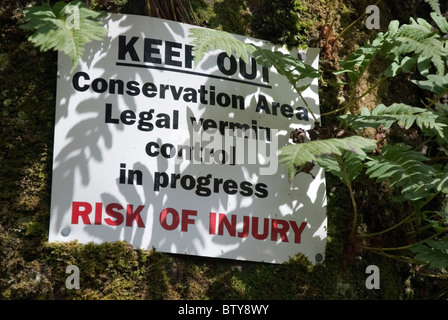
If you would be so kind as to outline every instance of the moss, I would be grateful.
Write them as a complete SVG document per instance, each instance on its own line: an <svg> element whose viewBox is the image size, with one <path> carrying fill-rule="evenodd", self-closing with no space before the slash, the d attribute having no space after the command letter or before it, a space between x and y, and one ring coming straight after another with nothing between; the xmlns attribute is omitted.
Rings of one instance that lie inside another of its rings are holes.
<svg viewBox="0 0 448 320"><path fill-rule="evenodd" d="M0 298L5 299L409 299L439 297L446 283L441 280L437 282L417 277L407 264L359 250L348 237L353 216L350 200L343 184L331 176L327 176L328 194L328 235L325 261L313 266L300 255L281 265L276 265L169 254L150 250L138 250L121 241L101 244L47 243L49 218L56 75L56 52L41 53L26 41L28 34L18 28L23 18L23 10L30 1L7 1L0 9L2 28L0 47L0 163ZM332 1L193 0L184 2L193 20L204 26L257 37L292 46L302 45L323 46L325 39L322 35L323 27L332 21L335 34L347 26L362 13L368 1ZM354 184L361 217L361 227L374 232L399 220L405 209L392 204L387 189L380 190L361 176ZM330 59L321 59L320 67L322 75L319 91L322 111L333 110L346 93L346 88L331 85L336 81L331 72L348 52L373 35L359 24L335 44ZM145 1L108 1L98 0L90 2L93 8L113 12L145 14ZM378 265L381 272L381 290L368 290L365 286L365 267L370 264ZM390 1L384 1L381 9L383 25L394 16L407 21L409 14ZM68 265L77 265L80 271L80 290L67 289L65 283L68 276L66 269ZM378 99L393 101L397 96L393 86L398 84L390 83L370 97L372 103ZM401 233L399 237L391 235L380 240L390 245L398 243L404 239ZM377 72L366 77L363 85L370 86L381 71L380 65ZM414 100L418 95L408 96Z"/></svg>

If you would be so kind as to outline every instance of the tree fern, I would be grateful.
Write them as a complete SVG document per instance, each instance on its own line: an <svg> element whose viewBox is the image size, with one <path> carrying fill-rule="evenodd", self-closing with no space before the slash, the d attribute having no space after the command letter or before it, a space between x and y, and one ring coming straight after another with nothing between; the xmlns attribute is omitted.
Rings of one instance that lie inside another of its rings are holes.
<svg viewBox="0 0 448 320"><path fill-rule="evenodd" d="M322 167L328 172L334 175L340 179L345 185L346 183L345 179L346 177L350 183L359 175L363 168L362 162L367 156L348 151L343 151L341 158L345 168L347 176L345 177L341 169L341 165L339 161L333 156L323 156L317 159L317 163Z"/></svg>
<svg viewBox="0 0 448 320"><path fill-rule="evenodd" d="M433 193L433 189L435 188L434 181L437 174L437 170L430 166L422 162L430 160L419 152L413 151L411 147L402 143L392 145L388 145L383 148L381 156L371 156L365 164L367 168L366 173L370 178L374 179L378 182L388 181L391 187L401 188L403 199L417 200L428 196Z"/></svg>
<svg viewBox="0 0 448 320"><path fill-rule="evenodd" d="M371 63L377 54L380 53L381 49L386 38L388 37L389 33L383 34L384 33L379 33L373 42L369 44L369 42L362 46L352 53L348 55L346 59L338 61L343 69L332 72L336 75L347 73L352 85L355 87L362 75Z"/></svg>
<svg viewBox="0 0 448 320"><path fill-rule="evenodd" d="M304 143L294 144L285 146L280 149L280 163L286 167L288 171L288 176L291 181L294 176L297 168L299 168L309 162L314 161L323 156L331 156L336 155L341 156L343 151L350 151L365 157L367 152L373 151L376 147L376 141L374 140L358 136L353 136L340 139L335 139L317 140Z"/></svg>
<svg viewBox="0 0 448 320"><path fill-rule="evenodd" d="M397 122L398 124L408 130L414 123L422 129L434 129L440 137L444 137L444 128L447 126L439 115L431 110L414 107L401 103L395 103L388 107L382 104L378 105L371 113L366 107L362 109L361 115L357 116L353 115L347 115L339 116L339 118L354 129L356 130L371 127L376 128L382 125L386 128L391 127L393 123Z"/></svg>
<svg viewBox="0 0 448 320"><path fill-rule="evenodd" d="M20 28L36 31L27 39L42 51L46 51L51 49L65 52L72 60L72 72L83 52L83 45L93 40L101 40L106 33L106 29L100 26L100 24L97 20L101 13L90 10L86 7L84 3L78 1L67 4L63 2L58 2L52 7L47 3L43 3L42 6L33 7L25 11L27 23ZM66 15L74 7L78 8L74 12L75 16ZM76 25L67 20L68 16L76 21Z"/></svg>
<svg viewBox="0 0 448 320"><path fill-rule="evenodd" d="M431 25L425 20L420 18L416 20L412 18L410 18L411 24L406 24L401 26L394 35L393 47L390 51L397 56L413 53L418 56L419 61L420 71L428 72L426 62L431 61L437 69L438 74L443 75L445 70L446 58L448 52L440 35L437 31L433 31Z"/></svg>
<svg viewBox="0 0 448 320"><path fill-rule="evenodd" d="M415 254L414 259L429 264L430 267L435 268L448 268L448 243L447 239L440 241L430 239L421 244L414 245L411 249Z"/></svg>
<svg viewBox="0 0 448 320"><path fill-rule="evenodd" d="M438 0L423 0L426 2L430 5L433 11L440 15L441 15L440 5Z"/></svg>
<svg viewBox="0 0 448 320"><path fill-rule="evenodd" d="M223 31L214 30L198 28L192 28L190 31L189 37L193 38L192 44L194 45L193 51L194 61L196 65L201 61L206 53L218 49L227 53L229 56L233 54L247 63L249 60L249 55L256 50L256 47L250 44L245 43L239 40L231 34Z"/></svg>
<svg viewBox="0 0 448 320"><path fill-rule="evenodd" d="M284 75L295 88L299 80L307 78L315 78L319 76L318 71L311 66L304 63L299 59L279 51L272 51L258 47L252 44L244 43L231 34L226 32L206 29L192 28L189 36L193 38L192 44L194 45L193 51L195 64L198 64L203 58L206 53L218 49L224 51L229 55L233 54L238 58L240 58L247 62L250 55L260 64L269 67L273 66L279 74ZM308 86L304 86L296 88L300 91L304 90Z"/></svg>
<svg viewBox="0 0 448 320"><path fill-rule="evenodd" d="M445 94L448 90L448 74L444 75L437 75L431 74L429 75L428 75L426 80L412 80L412 82L419 86L421 88L425 90L427 90L436 94L437 95L441 95Z"/></svg>

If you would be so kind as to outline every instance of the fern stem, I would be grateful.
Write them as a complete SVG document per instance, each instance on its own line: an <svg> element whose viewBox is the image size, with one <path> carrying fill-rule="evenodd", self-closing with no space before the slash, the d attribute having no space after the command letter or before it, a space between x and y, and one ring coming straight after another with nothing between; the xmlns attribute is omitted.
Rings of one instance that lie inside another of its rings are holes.
<svg viewBox="0 0 448 320"><path fill-rule="evenodd" d="M349 108L356 104L358 102L364 97L374 90L375 89L389 77L386 76L382 78L381 78L376 84L371 87L364 93L360 96L354 100L353 101L353 97L351 97L349 102L344 106L344 114L346 114L348 112ZM357 88L355 87L353 90L354 90Z"/></svg>
<svg viewBox="0 0 448 320"><path fill-rule="evenodd" d="M439 231L433 235L426 238L420 241L407 245L399 247L370 247L359 245L357 246L363 249L374 251L389 251L404 250L409 249L413 246L415 245L424 243L426 241L434 238L440 234L446 231L448 231L448 228L444 228Z"/></svg>
<svg viewBox="0 0 448 320"><path fill-rule="evenodd" d="M353 99L355 93L356 87L356 85L353 89L350 96L349 102L348 102L343 106L337 109L321 114L321 116L325 116L330 115L336 113L343 110L345 115L347 113L349 108L355 104L377 87L389 77L386 76L382 78L376 83L376 84L371 87L364 93L359 97L355 99Z"/></svg>
<svg viewBox="0 0 448 320"><path fill-rule="evenodd" d="M416 260L409 257L403 256L394 255L379 251L372 251L372 253L387 257L387 258L394 259L401 262L410 263L420 263L420 262ZM366 246L365 248L367 248Z"/></svg>
<svg viewBox="0 0 448 320"><path fill-rule="evenodd" d="M352 188L350 180L347 173L346 168L344 164L341 156L337 155L335 156L340 167L342 172L345 183L349 191L353 209L353 218L352 229L350 233L350 237L351 239L354 235L356 230L358 217L357 207Z"/></svg>
<svg viewBox="0 0 448 320"><path fill-rule="evenodd" d="M340 33L336 36L334 41L335 41L345 33L349 30L360 21L366 17L367 15L367 13L365 12L353 22ZM379 0L373 5L378 5L383 0Z"/></svg>
<svg viewBox="0 0 448 320"><path fill-rule="evenodd" d="M380 235L386 233L395 229L401 225L406 222L413 216L414 216L414 212L412 212L412 213L402 220L396 224L388 228L378 232L366 234L358 235L359 238L366 238Z"/></svg>
<svg viewBox="0 0 448 320"><path fill-rule="evenodd" d="M423 208L425 206L438 195L439 195L441 191L439 191L435 193L424 202L420 207L421 208Z"/></svg>
<svg viewBox="0 0 448 320"><path fill-rule="evenodd" d="M303 102L304 102L307 109L313 118L316 123L317 121L317 120L316 116L315 116L307 102L302 95L300 91L296 86L295 84L294 87L296 91L299 95Z"/></svg>
<svg viewBox="0 0 448 320"><path fill-rule="evenodd" d="M437 96L432 100L430 104L429 104L424 108L428 109L432 107L436 102L437 101L439 101L442 97L448 93L448 89L446 90L442 93Z"/></svg>

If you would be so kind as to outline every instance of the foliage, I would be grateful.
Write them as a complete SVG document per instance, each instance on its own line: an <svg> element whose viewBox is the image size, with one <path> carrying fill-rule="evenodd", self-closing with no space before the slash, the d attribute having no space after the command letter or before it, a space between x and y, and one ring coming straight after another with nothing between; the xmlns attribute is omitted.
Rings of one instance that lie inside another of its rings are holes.
<svg viewBox="0 0 448 320"><path fill-rule="evenodd" d="M344 151L349 151L361 156L366 156L365 150L366 151L370 152L376 148L376 141L374 140L358 136L353 136L340 139L330 139L310 141L310 142L293 145L287 145L281 149L281 163L288 168L288 175L291 180L294 177L296 172L296 168L300 168L307 163L318 160L321 156L341 156ZM324 166L324 161L319 163Z"/></svg>
<svg viewBox="0 0 448 320"><path fill-rule="evenodd" d="M72 59L72 72L83 52L83 45L93 40L101 40L106 33L106 29L100 26L100 22L96 19L103 14L88 9L84 3L77 1L68 4L64 2L58 2L51 7L48 3L44 3L40 6L32 7L25 11L27 24L22 26L23 29L36 31L27 39L42 51L46 51L51 49L64 52Z"/></svg>
<svg viewBox="0 0 448 320"><path fill-rule="evenodd" d="M415 258L416 259L423 262L428 263L431 267L436 268L445 268L448 264L448 241L442 241L428 240L423 244L419 244L414 246L411 250L416 253Z"/></svg>
<svg viewBox="0 0 448 320"><path fill-rule="evenodd" d="M400 25L398 21L390 22L387 33L378 33L374 40L360 47L340 62L341 69L333 72L337 76L347 76L347 81L339 84L352 86L349 102L326 115L342 111L344 114L338 117L346 129L338 128L339 132L353 130L348 137L331 137L323 135L310 135L311 141L298 140L296 144L287 145L281 148L281 163L287 168L289 180L293 178L297 173L309 171L308 167L316 162L326 170L339 178L347 187L352 202L354 218L351 235L362 238L371 237L366 234L359 234L357 203L351 184L362 171L379 184L386 184L400 195L393 199L400 202L411 201L414 212L397 225L374 234L380 235L405 224L411 227L413 222L422 229L435 228L436 232L422 245L416 236L414 248L412 243L402 247L416 253L413 260L428 263L434 267L448 267L446 243L438 240L439 235L448 232L447 222L440 222L441 212L424 209L438 194L443 194L444 199L447 190L448 166L445 162L433 161L420 150L442 150L448 154L447 127L447 106L439 101L444 94L448 93L447 86L448 81L445 74L448 52L448 44L447 40L448 24L440 14L440 8L437 1L428 1L434 11L431 17L437 29L424 19L411 19L409 24ZM314 71L300 64L298 59L286 54L264 50L252 45L240 43L230 35L216 34L212 31L195 30L193 34L195 38L196 57L199 61L208 50L221 49L245 59L251 54L260 64L275 67L278 72L287 78L299 95L305 87L298 87L297 82L305 78L318 76ZM387 79L404 73L419 74L418 79L411 80L418 87L435 95L426 106L412 106L398 101L388 106L381 104L371 110L363 106L359 114L350 113L351 109L362 97ZM379 55L390 62L379 82L360 96L356 96L356 89L362 76ZM426 141L417 146L410 145L393 137L392 133L409 130L415 127L421 136L427 137ZM375 141L362 136L362 130L369 129L389 131ZM363 247L376 252L387 250L387 248Z"/></svg>
<svg viewBox="0 0 448 320"><path fill-rule="evenodd" d="M219 49L227 53L229 56L233 54L237 57L243 59L246 63L250 54L258 63L269 67L273 66L281 75L284 75L299 93L307 88L310 85L297 86L299 81L308 78L315 78L320 75L314 68L304 63L299 59L295 58L290 55L277 51L273 52L269 50L261 48L252 44L241 42L232 35L226 32L204 29L194 28L190 30L190 35L193 39L192 43L194 46L193 52L196 65L201 61L205 53L211 51Z"/></svg>
<svg viewBox="0 0 448 320"><path fill-rule="evenodd" d="M51 53L40 54L25 41L24 34L10 24L20 24L24 2L7 2L1 9L0 19L7 24L2 35L0 62L0 74L4 80L1 95L3 103L0 121L2 129L0 211L0 297L8 299L196 299L200 298L275 299L376 299L427 298L427 292L437 286L436 281L415 283L413 269L387 258L387 251L377 248L390 233L394 244L402 240L414 255L412 260L400 255L390 255L395 259L405 258L407 262L419 261L438 268L446 266L446 246L438 248L444 238L432 235L445 232L447 215L443 206L448 188L448 169L444 161L448 155L446 143L434 129L418 127L415 119L409 130L419 129L420 137L427 139L416 144L402 139L409 132L398 124L398 118L387 120L391 131L385 131L386 136L381 138L383 125L372 123L381 151L384 144L392 145L399 141L411 145L415 151L421 152L430 160L421 162L437 169L433 197L399 203L400 211L391 206L368 219L378 219L379 225L388 220L388 216L399 217L399 212L409 210L409 217L385 230L370 234L363 220L356 228L357 249L366 249L360 245L370 246L369 250L380 253L373 262L381 267L381 290L365 290L365 263L370 263L370 251L364 251L361 259L352 260L341 272L341 264L350 246L340 240L345 237L346 218L350 213L343 201L346 194L333 179L332 173L347 186L352 183L356 187L352 192L359 207L363 201L370 203L369 192L373 188L386 197L379 199L388 205L388 192L400 195L400 188L388 189L388 179L378 185L364 180L367 162L372 160L349 151L341 151L341 156L332 155L320 156L315 161L326 168L329 184L329 237L325 262L311 268L303 264L303 259L293 259L283 266L179 256L138 250L134 253L129 245L120 242L100 245L83 245L71 243L46 244L51 170L51 146L54 106L55 78L55 56ZM406 78L414 78L415 90L424 90L427 106L408 104L421 109L415 116L427 111L437 115L436 123L446 123L448 106L441 99L447 89L445 76L432 71L425 77L418 74L418 70L431 70L413 52L396 57L392 54L388 59L392 62L383 78L391 78L404 73ZM211 8L215 2L215 26L225 20L229 26L248 26L230 16L226 10L219 10L244 1L215 1L191 0L193 7ZM350 108L364 95L356 92L361 86L344 77L359 72L354 65L336 76L345 89L352 89L350 101L333 113L343 111L347 117L358 113ZM92 7L117 12L145 14L137 2L133 2L134 11L130 12L123 9L128 0L97 1L89 1ZM69 263L81 266L81 290L65 290L66 275L64 271ZM284 20L278 12L265 7L266 11L274 16L276 23L265 24L265 12L257 15L250 9L251 17L270 32L276 28L284 35L284 28L278 28ZM437 0L424 0L439 8L431 16L441 35L448 33L447 22L441 15ZM407 15L407 11L415 1L391 4L401 9L381 12L382 22L389 16ZM377 66L375 58L382 54L381 50L357 61L368 71L370 65ZM327 12L329 1L299 1L309 8L316 7L323 13ZM368 125L357 129L341 119L345 130L352 129L358 136L371 129ZM265 39L254 27L248 31L240 27L238 32ZM346 37L344 47L348 48L357 41L357 37ZM354 7L355 1L339 1L347 11ZM321 95L322 104L335 106L331 98ZM397 225L408 227L406 236L402 238ZM375 113L375 108L364 108L365 116ZM207 17L199 17L201 25L210 25ZM83 275L84 266L95 274ZM318 29L319 25L317 16L312 24ZM334 9L338 21L343 14ZM372 211L382 207L371 203ZM409 241L410 235L415 234L414 241ZM246 14L242 5L239 14ZM263 1L248 0L249 4ZM391 51L384 45L384 53ZM369 212L360 212L365 218ZM364 122L353 120L356 125ZM355 75L360 79L363 73Z"/></svg>
<svg viewBox="0 0 448 320"><path fill-rule="evenodd" d="M387 107L382 104L378 105L371 113L366 107L362 108L360 115L347 114L339 117L340 119L355 130L357 130L371 127L377 129L380 125L385 128L389 128L395 124L405 129L409 129L415 124L421 129L434 129L435 133L444 138L444 130L447 126L444 118L435 112L424 108L414 107L401 103L395 103Z"/></svg>

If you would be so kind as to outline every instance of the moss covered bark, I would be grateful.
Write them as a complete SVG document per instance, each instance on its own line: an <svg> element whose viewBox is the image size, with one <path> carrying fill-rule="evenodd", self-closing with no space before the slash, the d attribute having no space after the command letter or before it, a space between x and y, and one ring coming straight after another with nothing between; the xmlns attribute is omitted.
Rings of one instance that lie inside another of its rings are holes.
<svg viewBox="0 0 448 320"><path fill-rule="evenodd" d="M0 9L1 34L0 49L0 293L0 299L412 299L429 298L441 291L444 282L416 277L413 266L367 252L356 251L348 237L352 219L350 199L343 185L330 176L328 180L328 195L329 236L325 261L313 267L300 256L283 265L275 265L168 254L150 250L136 250L124 242L82 245L76 242L61 244L47 242L49 218L56 75L56 52L41 53L26 40L28 34L17 27L23 23L23 9L35 1L7 1ZM362 13L370 1L339 0L304 1L232 0L184 0L182 4L192 22L203 26L256 37L291 46L317 46L325 50L326 57L321 59L320 99L322 112L335 109L347 93L335 85L331 72L348 52L375 35L360 23L336 41L331 40ZM387 199L387 190L365 189L360 183L356 194L365 225L378 230L396 221L405 213L403 208L395 208ZM383 29L392 18L407 21L414 10L426 11L426 7L417 0L404 5L384 0L381 5ZM93 8L113 12L148 14L148 1L98 0L90 2ZM365 286L365 267L371 264L379 265L381 272L381 290L368 290ZM80 290L68 290L65 285L67 265L80 267ZM386 100L404 91L394 90L392 85L381 87L365 99L370 103ZM375 82L382 67L378 65L378 74L367 75L363 85L368 86ZM382 240L392 245L401 244L401 235ZM418 95L410 95L409 99L419 99Z"/></svg>

